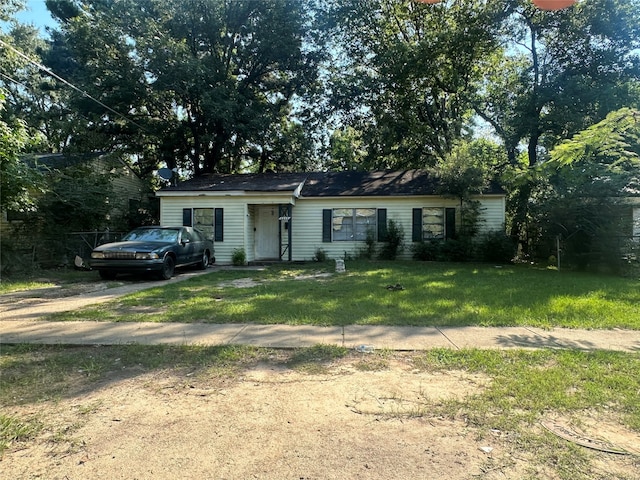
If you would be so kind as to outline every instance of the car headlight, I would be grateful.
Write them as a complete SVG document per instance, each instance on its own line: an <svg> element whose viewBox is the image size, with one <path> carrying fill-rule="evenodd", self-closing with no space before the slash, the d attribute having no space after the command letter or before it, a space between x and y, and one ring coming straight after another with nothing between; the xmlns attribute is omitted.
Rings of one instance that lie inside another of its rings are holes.
<svg viewBox="0 0 640 480"><path fill-rule="evenodd" d="M158 254L154 252L136 252L135 256L136 260L154 260L159 258Z"/></svg>
<svg viewBox="0 0 640 480"><path fill-rule="evenodd" d="M103 252L99 251L93 251L91 254L91 258L94 259L104 259L105 257Z"/></svg>

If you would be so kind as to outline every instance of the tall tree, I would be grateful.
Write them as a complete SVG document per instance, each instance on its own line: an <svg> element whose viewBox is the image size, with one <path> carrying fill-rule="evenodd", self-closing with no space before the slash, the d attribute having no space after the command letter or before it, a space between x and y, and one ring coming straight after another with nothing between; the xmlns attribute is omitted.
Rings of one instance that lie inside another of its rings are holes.
<svg viewBox="0 0 640 480"><path fill-rule="evenodd" d="M482 67L484 73L474 104L476 112L491 124L504 143L511 162L516 164L519 145L524 143L528 166L539 164L540 157L558 142L603 119L609 112L638 102L637 87L640 76L640 0L588 0L562 11L546 12L535 8L529 0L507 0L507 15L502 25L500 36L503 47L487 58Z"/></svg>
<svg viewBox="0 0 640 480"><path fill-rule="evenodd" d="M494 47L495 27L503 13L497 1L462 0L440 5L426 5L413 1L400 2L396 0L336 0L328 14L335 21L334 34L336 57L332 70L331 92L340 123L361 131L367 154L363 168L403 167L433 165L438 158L442 158L465 133L463 128L469 117L469 99L478 79L477 65Z"/></svg>
<svg viewBox="0 0 640 480"><path fill-rule="evenodd" d="M84 94L76 94L72 105L87 118L84 136L78 131L77 144L85 146L100 145L144 153L151 168L161 162L189 170L195 175L216 171L231 172L240 169L242 156L252 149L262 150L268 125L279 125L290 115L293 102L312 91L321 54L313 34L312 16L297 0L191 0L183 2L164 0L125 0L117 2L99 0L77 3L66 0L49 0L52 9L63 25L59 49L67 53L57 56L56 70L83 88Z"/></svg>
<svg viewBox="0 0 640 480"><path fill-rule="evenodd" d="M526 172L549 158L548 153L558 142L603 119L610 111L626 106L637 105L640 79L640 0L587 0L561 11L547 12L537 9L527 0L506 0L507 11L500 33L502 47L486 58L481 68L485 75L478 85L474 106L475 112L492 125L496 134L502 139L511 165L522 171L520 177L514 182L510 205L511 233L520 239L525 252L534 227L529 209L537 177Z"/></svg>
<svg viewBox="0 0 640 480"><path fill-rule="evenodd" d="M30 210L34 207L35 201L33 195L40 186L40 175L33 169L20 160L20 154L24 152L28 144L29 138L23 121L17 120L7 123L0 119L0 211L20 211L25 212ZM4 101L4 94L0 88L0 113L3 109Z"/></svg>

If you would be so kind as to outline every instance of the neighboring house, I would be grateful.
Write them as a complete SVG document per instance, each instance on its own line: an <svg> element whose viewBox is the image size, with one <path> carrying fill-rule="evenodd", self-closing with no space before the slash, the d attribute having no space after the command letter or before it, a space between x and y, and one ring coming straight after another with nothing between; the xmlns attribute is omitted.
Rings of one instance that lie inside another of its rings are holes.
<svg viewBox="0 0 640 480"><path fill-rule="evenodd" d="M403 226L406 247L413 241L453 238L460 225L460 199L436 194L440 186L423 170L375 172L278 173L199 176L174 186L164 188L155 193L160 199L160 221L162 225L192 225L206 231L215 243L215 255L217 263L230 263L235 249L243 248L248 261L304 261L313 259L320 248L331 258L342 258L346 254L354 256L364 248L368 229L372 231L378 241L383 240L388 220L393 220ZM504 231L505 213L505 192L494 186L482 194L471 197L481 203L481 231ZM400 258L411 258L411 248L405 248Z"/></svg>
<svg viewBox="0 0 640 480"><path fill-rule="evenodd" d="M24 156L24 161L32 167L36 168L45 173L58 171L62 172L68 169L82 165L90 167L92 171L111 176L112 196L106 200L111 206L111 216L115 218L129 213L136 210L141 204L149 199L150 193L149 186L123 161L113 156L99 153L69 155L59 154L32 154ZM20 221L22 216L13 212L2 212L2 222Z"/></svg>
<svg viewBox="0 0 640 480"><path fill-rule="evenodd" d="M92 193L82 190L79 194L81 199L93 194L101 196L99 200L109 204L109 212L104 219L104 222L95 229L115 231L129 229L128 221L136 223L140 209L148 207L150 201L157 201L153 196L149 183L140 178L126 163L114 156L97 153L79 155L45 154L35 154L25 155L22 160L27 164L54 180L58 175L70 172L79 167L85 167L91 172L108 176L111 187L109 193L96 190ZM105 239L104 232L88 234L87 232L65 231L61 229L56 231L38 231L32 220L31 214L4 210L0 211L0 240L7 251L13 251L11 255L2 257L0 268L13 268L7 262L23 265L37 264L41 266L54 266L72 263L75 255L87 256L91 248Z"/></svg>

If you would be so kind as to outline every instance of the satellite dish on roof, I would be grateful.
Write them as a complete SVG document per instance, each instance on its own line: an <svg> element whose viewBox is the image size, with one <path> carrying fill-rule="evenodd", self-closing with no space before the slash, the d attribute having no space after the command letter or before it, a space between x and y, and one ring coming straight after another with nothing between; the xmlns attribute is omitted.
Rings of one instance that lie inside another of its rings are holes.
<svg viewBox="0 0 640 480"><path fill-rule="evenodd" d="M162 178L166 180L171 180L172 177L174 172L171 169L167 168L160 168L157 173Z"/></svg>

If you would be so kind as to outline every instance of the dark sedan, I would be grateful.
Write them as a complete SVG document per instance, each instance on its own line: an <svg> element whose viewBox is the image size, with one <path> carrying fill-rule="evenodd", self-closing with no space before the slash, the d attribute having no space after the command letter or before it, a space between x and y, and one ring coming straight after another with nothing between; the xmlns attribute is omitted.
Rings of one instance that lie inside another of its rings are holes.
<svg viewBox="0 0 640 480"><path fill-rule="evenodd" d="M89 263L92 269L97 270L103 279L114 279L118 273L139 273L152 272L156 274L162 279L169 279L173 276L175 268L180 266L195 265L199 268L205 269L213 259L214 246L212 241L207 239L202 232L191 227L161 227L155 226L137 228L123 237L121 241L102 245L94 249L91 254L91 259Z"/></svg>

